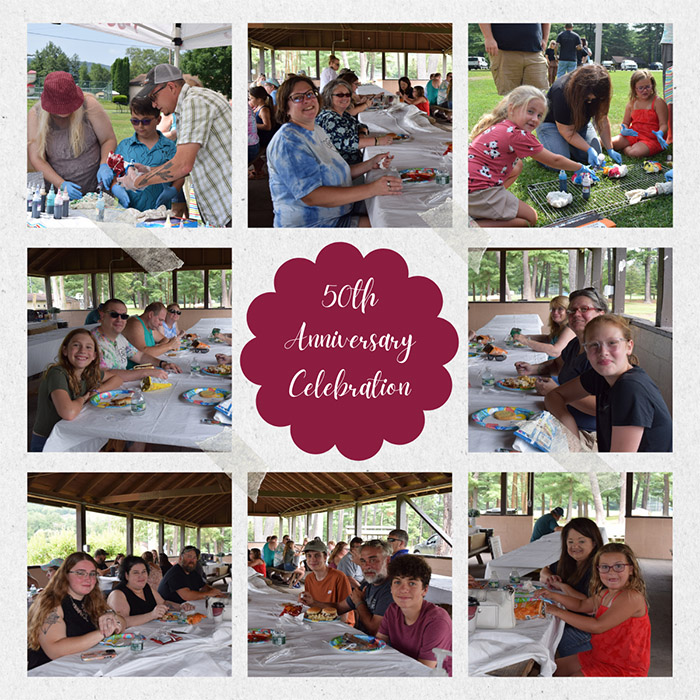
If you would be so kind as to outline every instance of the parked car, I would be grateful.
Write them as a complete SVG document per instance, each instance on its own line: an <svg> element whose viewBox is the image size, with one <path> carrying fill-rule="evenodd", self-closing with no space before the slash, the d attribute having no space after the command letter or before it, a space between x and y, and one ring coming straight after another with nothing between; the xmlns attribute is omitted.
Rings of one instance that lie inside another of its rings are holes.
<svg viewBox="0 0 700 700"><path fill-rule="evenodd" d="M501 507L490 508L490 509L486 510L484 514L489 515L501 515ZM515 515L517 512L515 508L506 508L506 515Z"/></svg>
<svg viewBox="0 0 700 700"><path fill-rule="evenodd" d="M649 70L663 70L663 66L662 63L658 62L654 62L649 65Z"/></svg>
<svg viewBox="0 0 700 700"><path fill-rule="evenodd" d="M621 70L626 70L633 71L638 69L638 65L635 61L626 59L621 62Z"/></svg>
<svg viewBox="0 0 700 700"><path fill-rule="evenodd" d="M488 61L487 63L486 59L480 56L468 56L468 70L476 69L478 70L483 69L488 70L489 68Z"/></svg>
<svg viewBox="0 0 700 700"><path fill-rule="evenodd" d="M437 534L434 534L425 541L414 546L413 550L413 554L426 554L435 555L436 553L439 542L442 538Z"/></svg>
<svg viewBox="0 0 700 700"><path fill-rule="evenodd" d="M605 68L609 71L614 71L615 69L615 65L613 61L602 61L602 66Z"/></svg>

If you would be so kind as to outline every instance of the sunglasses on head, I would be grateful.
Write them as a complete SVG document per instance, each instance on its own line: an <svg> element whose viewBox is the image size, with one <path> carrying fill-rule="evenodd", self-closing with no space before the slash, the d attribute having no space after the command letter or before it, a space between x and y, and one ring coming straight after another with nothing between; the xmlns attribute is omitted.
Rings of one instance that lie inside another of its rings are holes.
<svg viewBox="0 0 700 700"><path fill-rule="evenodd" d="M108 313L111 317L115 319L120 318L126 321L129 317L128 313L119 314L118 312L112 311Z"/></svg>
<svg viewBox="0 0 700 700"><path fill-rule="evenodd" d="M132 125L137 126L141 123L144 127L145 126L149 125L153 119L154 118L142 119L131 118L130 121Z"/></svg>

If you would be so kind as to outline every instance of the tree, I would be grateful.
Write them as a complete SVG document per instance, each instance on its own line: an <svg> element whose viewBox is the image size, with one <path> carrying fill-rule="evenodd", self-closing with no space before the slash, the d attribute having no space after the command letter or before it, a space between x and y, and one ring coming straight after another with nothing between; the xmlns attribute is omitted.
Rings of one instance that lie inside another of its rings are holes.
<svg viewBox="0 0 700 700"><path fill-rule="evenodd" d="M44 48L36 52L28 68L36 71L38 79L43 79L48 74L55 71L63 71L70 72L71 65L71 61L61 48L52 42L49 42Z"/></svg>
<svg viewBox="0 0 700 700"><path fill-rule="evenodd" d="M68 72L73 76L74 80L78 80L80 68L82 64L81 60L77 54L72 54L74 55L70 57L69 62Z"/></svg>
<svg viewBox="0 0 700 700"><path fill-rule="evenodd" d="M129 80L128 76L129 70L129 58L116 58L111 68L112 88L113 90L121 95L129 96Z"/></svg>
<svg viewBox="0 0 700 700"><path fill-rule="evenodd" d="M78 85L86 85L90 80L88 67L86 62L82 62L79 69L78 74Z"/></svg>
<svg viewBox="0 0 700 700"><path fill-rule="evenodd" d="M129 80L133 79L142 74L145 74L156 65L169 62L169 50L164 48L158 49L145 49L130 47L125 52L129 60Z"/></svg>
<svg viewBox="0 0 700 700"><path fill-rule="evenodd" d="M97 63L92 63L90 70L90 81L94 83L101 84L108 83L110 80L110 74L108 70L102 65Z"/></svg>
<svg viewBox="0 0 700 700"><path fill-rule="evenodd" d="M195 49L184 53L181 58L181 70L199 78L204 86L220 93L228 98L231 98L232 84L231 78L232 58L232 46Z"/></svg>

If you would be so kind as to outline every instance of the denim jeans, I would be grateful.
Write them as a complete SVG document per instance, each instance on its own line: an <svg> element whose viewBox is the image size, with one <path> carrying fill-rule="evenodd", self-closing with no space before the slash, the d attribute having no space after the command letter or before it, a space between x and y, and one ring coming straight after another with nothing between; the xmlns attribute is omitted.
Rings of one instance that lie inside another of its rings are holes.
<svg viewBox="0 0 700 700"><path fill-rule="evenodd" d="M580 652L592 649L591 640L591 635L572 626L566 623L557 651L560 657L570 656Z"/></svg>
<svg viewBox="0 0 700 700"><path fill-rule="evenodd" d="M577 65L577 61L563 61L560 59L558 64L557 73L557 78L558 78L568 73L572 72L576 69Z"/></svg>
<svg viewBox="0 0 700 700"><path fill-rule="evenodd" d="M537 138L544 147L551 152L558 154L584 164L588 164L588 158L587 153L572 146L563 137L554 123L544 122L538 126L536 134ZM601 145L595 131L593 126L589 121L578 133L588 144L596 149L596 151L601 152ZM550 170L556 170L548 166L544 165L542 166Z"/></svg>
<svg viewBox="0 0 700 700"><path fill-rule="evenodd" d="M32 432L30 445L29 452L42 452L47 441L49 437L40 436Z"/></svg>

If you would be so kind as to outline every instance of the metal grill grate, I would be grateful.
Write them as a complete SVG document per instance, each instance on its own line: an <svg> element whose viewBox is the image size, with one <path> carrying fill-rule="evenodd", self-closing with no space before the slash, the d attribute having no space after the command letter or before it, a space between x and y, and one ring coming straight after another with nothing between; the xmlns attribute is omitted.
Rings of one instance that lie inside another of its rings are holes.
<svg viewBox="0 0 700 700"><path fill-rule="evenodd" d="M584 200L581 194L582 187L572 183L569 175L568 190L573 196L572 203L561 209L553 208L546 199L547 194L559 188L558 179L528 185L528 195L540 210L539 225L545 225L586 212L595 210L601 215L613 213L629 205L624 192L636 189L645 189L664 180L663 172L651 174L644 172L642 164L628 164L628 175L620 179L613 179L600 175L600 181L591 187L591 194L588 200Z"/></svg>

